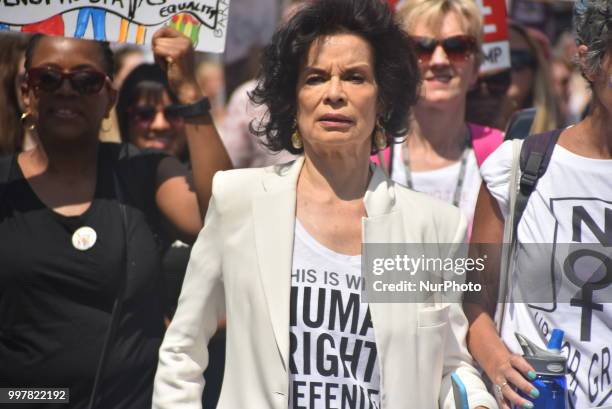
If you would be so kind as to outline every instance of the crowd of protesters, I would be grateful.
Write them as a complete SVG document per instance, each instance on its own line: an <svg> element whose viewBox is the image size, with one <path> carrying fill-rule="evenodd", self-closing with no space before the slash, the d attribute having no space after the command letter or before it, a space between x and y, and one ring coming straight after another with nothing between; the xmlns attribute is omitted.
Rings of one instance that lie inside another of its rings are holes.
<svg viewBox="0 0 612 409"><path fill-rule="evenodd" d="M453 372L464 381L470 408L531 408L538 395L535 368L524 359L515 332L545 349L554 327L566 332L561 352L567 359L567 409L585 409L612 406L612 274L597 267L577 285L559 251L534 259L530 244L612 244L612 0L575 0L571 26L520 21L530 1L509 2L508 34L510 67L483 71L484 20L475 0L330 0L288 1L232 0L225 55L196 54L187 38L169 27L157 31L150 48L0 30L0 358L0 387L70 387L70 408L325 408L330 407L455 408L450 376ZM349 282L362 279L364 243L470 243L470 256L492 254L483 273L467 275L487 290L449 304L367 303ZM555 295L528 297L521 278L539 269L546 278L527 279ZM37 402L31 408L67 407Z"/></svg>

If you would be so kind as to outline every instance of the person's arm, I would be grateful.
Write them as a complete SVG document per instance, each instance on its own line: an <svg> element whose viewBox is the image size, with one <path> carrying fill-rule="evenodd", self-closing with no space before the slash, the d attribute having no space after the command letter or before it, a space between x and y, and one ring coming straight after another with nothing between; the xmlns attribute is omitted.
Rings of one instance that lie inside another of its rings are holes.
<svg viewBox="0 0 612 409"><path fill-rule="evenodd" d="M520 406L530 403L518 395L512 388L514 385L528 394L535 388L524 378L534 369L519 355L511 353L499 336L493 318L497 304L501 247L503 238L504 220L496 200L483 183L480 190L476 207L470 246L470 257L474 258L481 257L486 254L485 270L477 276L473 274L468 274L468 280L481 283L484 290L479 296L466 297L464 301L464 310L469 322L469 328L467 338L467 344L470 352L494 384L502 386L507 380L508 384L501 388L505 400L501 407L509 409L508 401Z"/></svg>
<svg viewBox="0 0 612 409"><path fill-rule="evenodd" d="M212 189L212 177L217 171L231 169L231 162L214 125L210 113L206 113L201 116L185 119L185 129L193 176L193 183L190 183L186 170L176 158L169 157L162 160L158 166L156 202L161 212L176 229L182 238L195 238L202 227L202 221L206 213ZM153 35L153 51L158 62L166 72L170 86L181 104L192 104L203 98L204 96L196 81L194 70L194 51L190 40L178 31L164 26Z"/></svg>
<svg viewBox="0 0 612 409"><path fill-rule="evenodd" d="M213 192L206 218L205 225L193 247L176 312L167 330L159 352L159 361L154 384L153 409L201 409L204 380L202 375L208 364L209 358L207 346L225 312L225 290L222 278L222 251L223 245L222 216L216 204L216 196ZM217 183L220 177L219 173L215 178Z"/></svg>
<svg viewBox="0 0 612 409"><path fill-rule="evenodd" d="M470 408L479 409L497 409L498 405L495 400L488 392L485 385L473 364L473 360L468 351L465 339L468 327L468 323L461 306L459 295L456 300L452 300L448 305L448 320L449 324L448 335L445 344L443 362L443 377L440 390L439 406L444 409L455 409L452 387L451 374L456 373L465 385ZM461 216L454 233L451 243L456 244L450 253L455 253L460 250L458 246L466 240L467 222L465 217ZM450 258L457 254L449 254Z"/></svg>

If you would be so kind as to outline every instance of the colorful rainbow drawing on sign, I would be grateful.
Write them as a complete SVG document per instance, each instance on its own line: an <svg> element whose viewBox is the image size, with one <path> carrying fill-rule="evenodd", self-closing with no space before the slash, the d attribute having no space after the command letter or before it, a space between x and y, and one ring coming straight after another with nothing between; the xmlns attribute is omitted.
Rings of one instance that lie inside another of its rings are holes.
<svg viewBox="0 0 612 409"><path fill-rule="evenodd" d="M230 0L0 0L0 30L31 32L94 39L100 41L127 42L139 44L148 44L156 28L166 25L175 28L188 36L199 51L223 52L225 39Z"/></svg>

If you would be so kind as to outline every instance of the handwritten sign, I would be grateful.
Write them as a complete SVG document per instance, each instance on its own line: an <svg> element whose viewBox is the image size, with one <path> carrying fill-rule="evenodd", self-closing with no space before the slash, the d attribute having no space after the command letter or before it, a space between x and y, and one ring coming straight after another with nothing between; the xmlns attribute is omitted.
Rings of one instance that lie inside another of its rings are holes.
<svg viewBox="0 0 612 409"><path fill-rule="evenodd" d="M475 0L477 4L480 8L484 19L484 25L483 29L484 33L483 51L486 58L480 68L481 73L510 67L510 49L508 39L508 32L506 6L504 1L498 0Z"/></svg>
<svg viewBox="0 0 612 409"><path fill-rule="evenodd" d="M41 32L46 34L93 39L101 41L128 42L139 44L149 44L156 29L166 25L177 29L189 37L199 51L220 52L224 50L230 0L0 0L0 29L6 29L27 32Z"/></svg>

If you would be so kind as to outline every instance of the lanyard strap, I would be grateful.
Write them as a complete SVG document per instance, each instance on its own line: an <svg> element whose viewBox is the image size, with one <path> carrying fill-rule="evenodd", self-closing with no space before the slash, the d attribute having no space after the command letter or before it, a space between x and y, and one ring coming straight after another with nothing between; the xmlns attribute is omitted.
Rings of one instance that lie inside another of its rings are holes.
<svg viewBox="0 0 612 409"><path fill-rule="evenodd" d="M471 145L471 135L468 127L466 134L461 157L460 162L460 168L454 193L452 205L459 207L460 200L464 182L467 165L467 160L469 155L472 150ZM410 166L410 157L407 145L407 143L403 143L403 160L405 165L406 183L407 187L414 190L413 183L412 172Z"/></svg>

